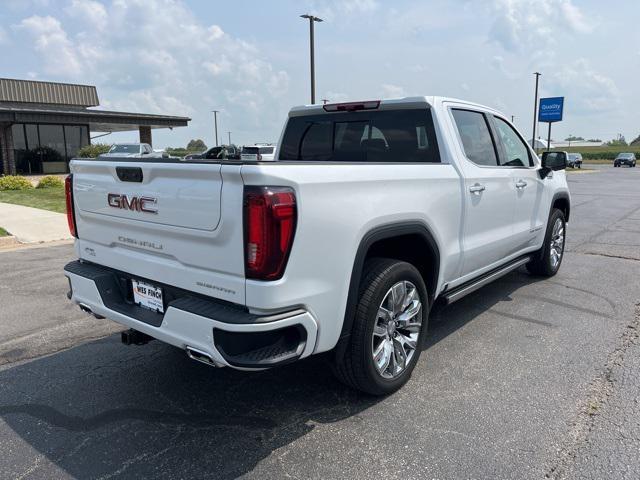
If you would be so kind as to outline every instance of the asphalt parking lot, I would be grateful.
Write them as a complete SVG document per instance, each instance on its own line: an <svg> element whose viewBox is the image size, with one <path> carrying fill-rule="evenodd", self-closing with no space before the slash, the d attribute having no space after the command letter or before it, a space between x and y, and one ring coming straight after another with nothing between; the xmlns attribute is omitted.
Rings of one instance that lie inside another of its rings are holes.
<svg viewBox="0 0 640 480"><path fill-rule="evenodd" d="M214 369L188 360L183 352L155 341L143 347L121 346L116 325L87 317L68 303L62 267L74 255L70 245L0 252L0 478L52 479L57 478L366 478L640 478L640 309L640 169L603 167L592 173L568 173L573 202L566 255L558 276L544 281L518 271L450 306L433 311L427 344L410 383L394 395L384 399L361 396L336 382L320 357L258 374Z"/></svg>

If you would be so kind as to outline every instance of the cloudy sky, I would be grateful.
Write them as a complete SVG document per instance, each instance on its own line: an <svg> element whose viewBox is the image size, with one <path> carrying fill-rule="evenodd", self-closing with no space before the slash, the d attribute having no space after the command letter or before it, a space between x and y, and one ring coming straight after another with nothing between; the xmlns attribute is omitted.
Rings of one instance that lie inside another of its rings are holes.
<svg viewBox="0 0 640 480"><path fill-rule="evenodd" d="M212 108L221 110L219 129L221 136L231 131L234 144L277 140L289 107L309 101L308 24L297 15L311 12L326 20L316 27L317 97L338 101L420 95L442 95L474 100L515 116L515 123L527 137L531 132L534 80L532 72L540 70L542 96L565 96L565 121L554 126L554 138L576 135L609 139L622 132L629 140L640 133L640 61L640 2L623 0L600 1L596 0L432 0L405 0L390 2L379 0L273 0L269 1L249 0L0 0L1 77L96 84L103 109L191 116L190 128L154 132L155 147L184 146L190 138L202 138L210 145L213 141ZM104 140L136 140L137 134L114 134Z"/></svg>

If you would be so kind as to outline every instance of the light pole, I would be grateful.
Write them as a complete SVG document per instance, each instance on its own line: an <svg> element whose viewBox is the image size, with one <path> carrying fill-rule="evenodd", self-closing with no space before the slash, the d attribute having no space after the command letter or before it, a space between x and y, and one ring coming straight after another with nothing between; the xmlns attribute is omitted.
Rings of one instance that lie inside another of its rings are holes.
<svg viewBox="0 0 640 480"><path fill-rule="evenodd" d="M539 81L539 77L542 74L538 72L534 72L535 77L536 75L535 90L534 106L533 117L533 121L532 144L532 149L536 150L535 146L535 142L537 117L538 92Z"/></svg>
<svg viewBox="0 0 640 480"><path fill-rule="evenodd" d="M219 146L218 139L218 134L217 117L217 113L219 113L219 110L212 110L212 113L214 113L214 124L215 138L215 142L216 146Z"/></svg>
<svg viewBox="0 0 640 480"><path fill-rule="evenodd" d="M321 99L321 101L324 102L322 103L326 105L329 101L329 99Z"/></svg>
<svg viewBox="0 0 640 480"><path fill-rule="evenodd" d="M301 18L309 19L310 31L310 65L311 87L311 104L315 104L315 72L314 49L314 23L324 21L320 18L309 14L300 15Z"/></svg>
<svg viewBox="0 0 640 480"><path fill-rule="evenodd" d="M233 132L229 131L227 132L228 134L228 144L231 145L231 133Z"/></svg>

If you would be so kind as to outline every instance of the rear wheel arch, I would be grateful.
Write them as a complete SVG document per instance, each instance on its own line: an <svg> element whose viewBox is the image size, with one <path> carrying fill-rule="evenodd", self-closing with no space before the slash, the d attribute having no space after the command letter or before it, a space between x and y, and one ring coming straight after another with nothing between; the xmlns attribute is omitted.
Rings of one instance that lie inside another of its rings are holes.
<svg viewBox="0 0 640 480"><path fill-rule="evenodd" d="M347 303L341 332L336 351L338 357L343 354L352 329L354 316L357 306L360 285L365 263L368 259L377 257L397 259L413 264L420 272L426 284L429 298L429 305L433 305L440 269L440 253L438 245L433 235L423 223L417 222L402 222L375 227L364 235L358 247L354 261L349 287Z"/></svg>

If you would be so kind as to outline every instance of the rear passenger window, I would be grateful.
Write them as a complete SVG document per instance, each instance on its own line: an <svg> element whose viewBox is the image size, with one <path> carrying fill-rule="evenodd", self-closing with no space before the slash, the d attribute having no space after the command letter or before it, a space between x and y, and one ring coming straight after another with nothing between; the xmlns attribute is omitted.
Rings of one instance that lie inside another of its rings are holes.
<svg viewBox="0 0 640 480"><path fill-rule="evenodd" d="M440 162L433 122L430 109L417 109L331 113L309 116L293 117L288 120L281 148L280 160L286 160L352 162Z"/></svg>
<svg viewBox="0 0 640 480"><path fill-rule="evenodd" d="M491 166L497 166L498 164L496 152L492 137L485 117L483 113L467 110L453 109L452 112L463 146L465 154L469 160L478 165Z"/></svg>
<svg viewBox="0 0 640 480"><path fill-rule="evenodd" d="M501 165L514 167L533 166L527 146L514 129L502 119L494 116L496 129L501 142L504 148L506 157L500 163Z"/></svg>

